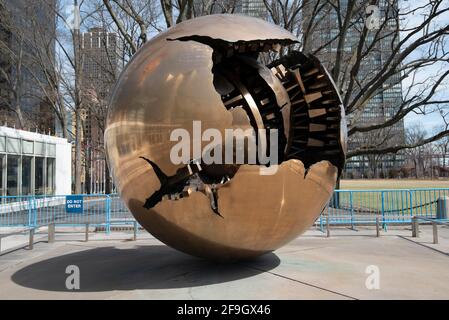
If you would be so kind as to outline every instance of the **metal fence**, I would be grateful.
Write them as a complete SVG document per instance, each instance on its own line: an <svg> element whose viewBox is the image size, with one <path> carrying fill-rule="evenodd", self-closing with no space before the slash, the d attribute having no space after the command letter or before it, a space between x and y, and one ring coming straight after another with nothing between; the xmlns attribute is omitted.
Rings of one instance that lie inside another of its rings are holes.
<svg viewBox="0 0 449 320"><path fill-rule="evenodd" d="M114 224L133 224L135 220L122 201L117 195L78 195L82 200L83 204L81 212L71 213L67 210L66 204L67 196L30 196L8 197L0 197L0 227L20 227L35 228L52 224L66 226L78 226L88 224L92 226L103 226L108 233Z"/></svg>
<svg viewBox="0 0 449 320"><path fill-rule="evenodd" d="M425 218L439 220L443 221L447 220L446 198L447 196L447 206L449 206L449 188L442 188L438 189L398 189L376 190L336 190L329 204L316 222L322 227L329 219L329 224L334 225L367 225L376 223L376 218L380 219L384 228L388 225L395 224L410 224L413 217Z"/></svg>
<svg viewBox="0 0 449 320"><path fill-rule="evenodd" d="M325 224L336 225L365 225L374 224L378 218L384 227L391 224L410 224L414 216L421 218L434 219L442 221L447 221L447 214L445 197L448 197L447 203L449 207L449 187L445 189L363 190L336 190L329 204L315 223L322 228ZM34 196L0 197L0 227L23 227L34 228L52 224L70 226L88 225L104 227L108 233L115 224L134 224L135 220L121 200L118 195L80 195L83 201L83 210L78 213L69 213L66 207L66 196Z"/></svg>

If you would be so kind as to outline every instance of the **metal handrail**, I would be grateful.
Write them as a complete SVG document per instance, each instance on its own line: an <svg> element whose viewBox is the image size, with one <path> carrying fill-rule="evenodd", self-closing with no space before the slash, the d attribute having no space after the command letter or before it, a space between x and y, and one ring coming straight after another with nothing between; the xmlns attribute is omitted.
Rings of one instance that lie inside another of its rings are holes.
<svg viewBox="0 0 449 320"><path fill-rule="evenodd" d="M412 228L412 237L419 238L419 221L425 221L430 222L432 223L433 239L433 244L437 244L439 243L438 230L437 226L440 224L449 226L449 220L445 219L434 219L423 217L415 216L413 217Z"/></svg>
<svg viewBox="0 0 449 320"><path fill-rule="evenodd" d="M0 254L2 253L2 249L1 244L2 239L8 237L23 234L27 232L29 233L29 241L28 246L29 250L35 249L34 248L34 239L35 231L46 226L32 226L28 227L25 227L25 229L20 231L7 233L1 233L0 236ZM49 243L50 241L50 234L49 236Z"/></svg>

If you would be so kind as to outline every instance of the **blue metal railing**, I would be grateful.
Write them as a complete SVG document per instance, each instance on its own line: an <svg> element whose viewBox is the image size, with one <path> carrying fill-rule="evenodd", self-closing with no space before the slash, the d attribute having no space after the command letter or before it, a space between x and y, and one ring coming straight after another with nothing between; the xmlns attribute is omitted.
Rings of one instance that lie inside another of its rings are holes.
<svg viewBox="0 0 449 320"><path fill-rule="evenodd" d="M449 196L449 188L441 188L439 189L398 189L376 190L336 190L330 202L316 222L319 227L323 228L328 218L331 225L348 225L354 227L358 225L367 225L375 223L377 216L381 221L385 230L389 224L410 224L413 217L444 220L440 214L446 212L446 208L442 207L446 202L438 200ZM83 207L81 212L75 213L69 213L66 209L66 196L32 196L0 197L0 227L37 227L52 224L74 226L89 224L95 226L103 226L108 233L114 224L134 224L135 220L118 195L79 195L83 200Z"/></svg>
<svg viewBox="0 0 449 320"><path fill-rule="evenodd" d="M329 204L320 217L318 222L321 228L328 218L331 225L348 225L352 226L366 224L374 224L378 216L382 222L382 226L386 229L389 224L410 224L414 216L424 218L435 219L439 218L436 214L446 212L445 208L439 208L438 200L440 200L440 205L447 203L441 200L444 196L449 198L449 188L441 188L437 189L397 189L375 190L336 190Z"/></svg>
<svg viewBox="0 0 449 320"><path fill-rule="evenodd" d="M89 224L93 226L104 226L107 232L110 232L111 225L120 222L120 224L128 223L132 224L135 220L131 214L117 195L79 195L83 200L82 210L75 213L68 212L66 205L66 196L29 196L7 197L0 197L0 227L27 227L34 228L51 224L67 226L75 226Z"/></svg>

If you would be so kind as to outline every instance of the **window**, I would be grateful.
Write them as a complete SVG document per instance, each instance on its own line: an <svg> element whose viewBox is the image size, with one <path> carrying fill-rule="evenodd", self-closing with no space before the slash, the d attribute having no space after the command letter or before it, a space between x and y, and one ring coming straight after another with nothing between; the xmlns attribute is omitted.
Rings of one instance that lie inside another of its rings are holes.
<svg viewBox="0 0 449 320"><path fill-rule="evenodd" d="M31 157L25 157L25 155L22 159L22 195L31 195L32 193L32 183L31 179L32 175L32 162L33 158Z"/></svg>
<svg viewBox="0 0 449 320"><path fill-rule="evenodd" d="M45 154L45 144L41 142L35 142L35 154L37 155L44 156Z"/></svg>
<svg viewBox="0 0 449 320"><path fill-rule="evenodd" d="M12 153L19 154L20 152L20 139L12 138L7 138L7 151L8 153Z"/></svg>
<svg viewBox="0 0 449 320"><path fill-rule="evenodd" d="M8 155L7 158L7 196L17 196L18 194L18 187L19 157L17 156Z"/></svg>
<svg viewBox="0 0 449 320"><path fill-rule="evenodd" d="M56 145L52 144L48 144L47 147L47 154L48 152L47 156L52 157L56 157Z"/></svg>
<svg viewBox="0 0 449 320"><path fill-rule="evenodd" d="M30 155L34 153L34 143L33 141L23 140L22 143L22 152L25 154L30 154Z"/></svg>
<svg viewBox="0 0 449 320"><path fill-rule="evenodd" d="M0 152L5 152L6 150L6 138L4 137L0 137Z"/></svg>
<svg viewBox="0 0 449 320"><path fill-rule="evenodd" d="M44 194L44 187L45 189L44 182L44 158L35 157L35 193L36 195L40 195Z"/></svg>

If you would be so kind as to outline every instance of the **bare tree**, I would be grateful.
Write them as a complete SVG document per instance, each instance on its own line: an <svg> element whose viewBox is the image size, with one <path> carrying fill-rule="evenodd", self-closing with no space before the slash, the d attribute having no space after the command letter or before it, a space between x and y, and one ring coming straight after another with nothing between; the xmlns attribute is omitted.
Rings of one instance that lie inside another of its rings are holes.
<svg viewBox="0 0 449 320"><path fill-rule="evenodd" d="M16 125L19 129L38 127L38 123L32 121L32 117L35 110L30 110L30 104L38 104L43 101L41 92L36 92L36 88L42 79L37 79L34 81L30 79L30 74L34 74L40 71L32 60L33 56L39 48L40 43L35 43L30 35L34 31L32 21L35 15L33 8L20 8L24 10L19 17L17 13L18 8L7 6L4 0L0 0L0 28L2 32L2 38L0 38L0 51L2 63L0 66L0 72L1 84L6 94L0 95L0 102L2 109L8 111L3 114L4 120L8 119ZM28 108L24 108L26 104ZM13 114L14 116L7 116Z"/></svg>
<svg viewBox="0 0 449 320"><path fill-rule="evenodd" d="M0 97L0 108L7 112L3 112L4 120L8 118L7 113L14 113L18 129L24 129L25 123L22 107L22 101L24 97L23 90L23 86L24 78L23 74L24 64L24 58L23 47L24 40L21 33L17 33L16 36L16 45L14 51L10 46L10 44L0 40L0 54L2 55L3 63L0 67L0 75L4 89L9 94L2 94ZM3 27L11 29L3 24ZM5 21L5 20L0 18L0 20Z"/></svg>
<svg viewBox="0 0 449 320"><path fill-rule="evenodd" d="M120 36L124 45L125 51L129 57L135 54L138 49L144 44L152 33L160 33L164 28L160 26L159 21L161 17L161 8L156 1L122 0L101 0L96 3L97 10L96 11L102 22L108 25L110 31L116 31ZM107 11L108 17L105 16Z"/></svg>
<svg viewBox="0 0 449 320"><path fill-rule="evenodd" d="M447 96L440 94L449 79L447 40L449 26L444 21L448 16L449 8L447 2L439 0L413 4L402 2L400 10L396 1L384 1L385 5L381 7L380 18L377 28L371 28L368 22L375 17L366 14L367 5L380 6L380 1L363 2L355 0L350 0L343 2L335 0L306 0L288 1L264 0L272 21L299 35L303 49L320 57L330 68L337 85L341 88L345 107L349 120L349 136L367 137L377 131L383 132L398 125L409 113L428 114L448 103ZM370 102L376 95L400 88L403 81L406 86L402 99L398 102L394 113L375 119L370 123L359 121L362 115L366 114ZM381 145L364 144L348 152L348 158L364 155L392 153L429 143L449 135L447 128L419 142L408 144L397 140ZM383 48L388 49L383 52L382 62L367 74L366 65L372 63L372 57L378 55ZM327 38L323 38L320 28L335 31Z"/></svg>
<svg viewBox="0 0 449 320"><path fill-rule="evenodd" d="M234 13L237 6L241 4L241 0L162 0L158 3L154 1L122 0L102 0L105 8L125 42L129 45L131 53L134 54L141 45L147 41L148 35L152 31L160 32L177 24L195 17L217 13ZM159 23L163 18L165 25Z"/></svg>
<svg viewBox="0 0 449 320"><path fill-rule="evenodd" d="M418 179L423 176L424 176L425 172L425 166L424 162L425 156L425 144L421 144L426 138L427 132L419 124L415 123L415 124L406 129L406 140L407 144L411 145L415 145L417 147L411 148L406 150L406 154L413 164L415 174L415 178Z"/></svg>
<svg viewBox="0 0 449 320"><path fill-rule="evenodd" d="M56 38L56 51L59 55L57 60L61 64L59 78L60 100L64 102L64 107L67 112L71 112L74 116L75 132L75 139L74 184L75 186L74 191L77 195L82 193L81 179L82 179L82 163L83 159L82 148L82 143L83 139L82 134L82 117L84 106L82 79L83 64L81 52L80 29L89 12L78 15L83 10L86 5L85 1L74 0L72 4L73 11L69 18L64 14L67 4L61 1L57 1L56 7L54 7L54 13L62 26ZM69 20L74 18L74 22Z"/></svg>

